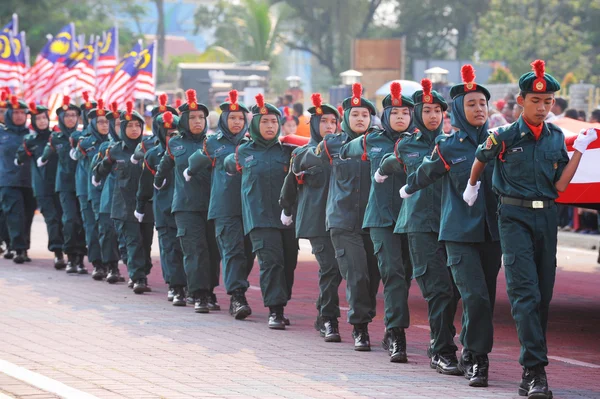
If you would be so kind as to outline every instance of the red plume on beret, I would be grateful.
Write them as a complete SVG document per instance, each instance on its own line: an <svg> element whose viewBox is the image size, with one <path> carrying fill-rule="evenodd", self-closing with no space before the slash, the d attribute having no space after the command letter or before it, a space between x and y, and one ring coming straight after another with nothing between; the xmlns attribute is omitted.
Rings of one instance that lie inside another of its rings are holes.
<svg viewBox="0 0 600 399"><path fill-rule="evenodd" d="M30 101L28 105L30 112L32 115L36 115L38 113L36 105L34 101Z"/></svg>
<svg viewBox="0 0 600 399"><path fill-rule="evenodd" d="M238 94L237 90L231 90L229 93L227 102L229 102L230 103L229 108L230 111L237 111L239 110L238 99Z"/></svg>
<svg viewBox="0 0 600 399"><path fill-rule="evenodd" d="M88 91L83 91L82 94L82 96L85 102L88 103L89 101L89 95Z"/></svg>
<svg viewBox="0 0 600 399"><path fill-rule="evenodd" d="M17 96L13 95L11 95L10 99L11 105L13 109L17 109L19 106L18 100Z"/></svg>
<svg viewBox="0 0 600 399"><path fill-rule="evenodd" d="M343 115L344 111L342 106L338 106L337 108L340 115Z"/></svg>
<svg viewBox="0 0 600 399"><path fill-rule="evenodd" d="M533 83L533 91L538 92L546 92L545 67L545 61L538 59L531 63L532 68L536 78Z"/></svg>
<svg viewBox="0 0 600 399"><path fill-rule="evenodd" d="M392 103L393 106L402 106L401 89L401 84L398 82L392 82L390 86L390 91Z"/></svg>
<svg viewBox="0 0 600 399"><path fill-rule="evenodd" d="M179 98L177 98L175 102L175 108L179 108L182 104L182 100Z"/></svg>
<svg viewBox="0 0 600 399"><path fill-rule="evenodd" d="M461 74L462 80L464 84L464 88L465 92L473 91L476 90L477 86L475 82L475 71L472 65L466 63L461 69Z"/></svg>
<svg viewBox="0 0 600 399"><path fill-rule="evenodd" d="M64 97L63 95L63 103L62 108L63 110L67 110L69 108L70 102L70 97L65 95Z"/></svg>
<svg viewBox="0 0 600 399"><path fill-rule="evenodd" d="M166 128L172 128L173 126L173 119L174 121L173 114L169 111L168 111L163 114L163 126Z"/></svg>
<svg viewBox="0 0 600 399"><path fill-rule="evenodd" d="M193 89L188 89L186 92L186 97L188 105L189 110L195 110L198 108L196 95L196 91Z"/></svg>
<svg viewBox="0 0 600 399"><path fill-rule="evenodd" d="M257 105L259 108L263 108L264 106L264 97L263 95L259 93L259 94L255 96L255 98Z"/></svg>
<svg viewBox="0 0 600 399"><path fill-rule="evenodd" d="M322 98L320 93L314 93L311 95L311 99L313 104L314 105L316 114L321 115L323 114L323 111L321 107L322 103Z"/></svg>
<svg viewBox="0 0 600 399"><path fill-rule="evenodd" d="M431 94L432 87L432 83L430 79L426 78L425 78L421 80L421 84L423 88L422 101L424 103L432 104L433 102L433 97Z"/></svg>
<svg viewBox="0 0 600 399"><path fill-rule="evenodd" d="M361 104L361 98L363 89L361 84L359 83L354 83L352 87L352 106L360 106Z"/></svg>
<svg viewBox="0 0 600 399"><path fill-rule="evenodd" d="M133 102L131 101L127 101L126 104L126 117L125 115L126 120L131 120L132 118L133 106Z"/></svg>
<svg viewBox="0 0 600 399"><path fill-rule="evenodd" d="M102 99L98 99L97 104L97 109L103 109L104 107L104 100Z"/></svg>
<svg viewBox="0 0 600 399"><path fill-rule="evenodd" d="M4 89L6 88L3 88L1 93L0 94L0 101L6 101L8 97L8 92Z"/></svg>
<svg viewBox="0 0 600 399"><path fill-rule="evenodd" d="M117 116L118 114L118 105L116 101L115 101L110 104L110 108L114 115Z"/></svg>
<svg viewBox="0 0 600 399"><path fill-rule="evenodd" d="M167 100L168 102L168 97L166 93L164 93L159 96L159 108L161 112L164 112L166 110Z"/></svg>
<svg viewBox="0 0 600 399"><path fill-rule="evenodd" d="M291 118L290 112L290 108L286 106L283 111L284 115L286 119L286 120L290 120Z"/></svg>
<svg viewBox="0 0 600 399"><path fill-rule="evenodd" d="M96 111L97 109L96 114L98 116L103 116L107 113L106 112L104 108L104 100L102 99L98 99L97 104Z"/></svg>

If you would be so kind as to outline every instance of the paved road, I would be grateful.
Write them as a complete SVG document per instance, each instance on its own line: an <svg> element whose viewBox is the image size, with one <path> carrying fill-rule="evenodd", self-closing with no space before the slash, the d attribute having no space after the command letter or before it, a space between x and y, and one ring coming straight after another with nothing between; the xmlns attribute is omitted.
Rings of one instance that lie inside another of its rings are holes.
<svg viewBox="0 0 600 399"><path fill-rule="evenodd" d="M34 225L35 246L31 252L34 261L24 266L0 259L0 397L45 398L259 398L361 398L365 397L414 398L515 398L520 369L517 361L519 348L501 273L495 317L495 344L491 359L490 388L484 389L470 388L462 377L443 376L428 368L425 349L428 341L426 306L415 283L410 291L411 327L407 332L409 364L391 364L387 354L377 345L383 334L383 298L379 297L378 315L370 327L373 349L369 354L353 351L350 325L341 325L343 343L324 343L313 329L317 266L303 242L292 301L286 310L293 324L285 331L271 331L266 328L267 313L261 305L257 268L252 272L249 298L254 314L244 322L233 320L225 310L206 315L194 314L192 307L174 308L166 300L166 286L162 283L157 258L150 282L154 292L140 296L135 295L123 284L114 286L94 281L88 276L69 276L53 269L49 253L45 251L44 223L37 216ZM596 264L596 252L561 247L559 251L557 284L551 310L549 345L552 358L548 371L550 384L557 398L600 398L600 265ZM220 286L217 293L224 310L228 307L228 300Z"/></svg>

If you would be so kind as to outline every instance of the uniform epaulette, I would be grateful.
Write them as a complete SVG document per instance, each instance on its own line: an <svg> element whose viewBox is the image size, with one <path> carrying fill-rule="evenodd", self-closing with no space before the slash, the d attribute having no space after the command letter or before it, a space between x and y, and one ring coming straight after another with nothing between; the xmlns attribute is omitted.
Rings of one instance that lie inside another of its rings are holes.
<svg viewBox="0 0 600 399"><path fill-rule="evenodd" d="M455 133L454 132L449 135L438 135L435 139L435 143L436 145L442 142L446 142L447 141L451 138L454 137Z"/></svg>
<svg viewBox="0 0 600 399"><path fill-rule="evenodd" d="M547 122L548 129L551 131L557 132L564 133L561 128L553 123Z"/></svg>
<svg viewBox="0 0 600 399"><path fill-rule="evenodd" d="M306 145L298 147L295 148L292 153L292 156L297 156L301 154L308 149L308 144L306 144Z"/></svg>

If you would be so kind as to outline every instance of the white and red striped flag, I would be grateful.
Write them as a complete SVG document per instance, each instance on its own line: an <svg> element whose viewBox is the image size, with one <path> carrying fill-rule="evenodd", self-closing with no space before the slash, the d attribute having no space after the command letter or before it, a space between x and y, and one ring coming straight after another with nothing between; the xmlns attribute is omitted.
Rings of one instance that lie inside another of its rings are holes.
<svg viewBox="0 0 600 399"><path fill-rule="evenodd" d="M155 79L156 61L155 46L156 42L154 42L139 54L138 58L135 65L136 70L135 71L126 94L125 98L130 98L153 101L156 99L155 90Z"/></svg>
<svg viewBox="0 0 600 399"><path fill-rule="evenodd" d="M49 96L43 97L46 92L48 87L52 87L57 75L64 70L64 62L68 60L69 56L73 51L75 47L74 40L75 33L73 24L69 24L61 29L61 30L55 37L50 39L36 59L35 63L29 70L25 78L25 97L29 103L30 100L40 104L46 104Z"/></svg>
<svg viewBox="0 0 600 399"><path fill-rule="evenodd" d="M95 97L100 97L106 88L114 70L118 63L118 28L114 27L108 31L103 33L103 37L101 41L98 45L98 54L96 66L96 84Z"/></svg>
<svg viewBox="0 0 600 399"><path fill-rule="evenodd" d="M140 42L138 42L131 51L127 53L114 70L108 83L104 91L99 96L104 99L105 103L117 102L119 104L124 104L128 98L126 95L136 71L136 63L139 54L142 50L142 46Z"/></svg>

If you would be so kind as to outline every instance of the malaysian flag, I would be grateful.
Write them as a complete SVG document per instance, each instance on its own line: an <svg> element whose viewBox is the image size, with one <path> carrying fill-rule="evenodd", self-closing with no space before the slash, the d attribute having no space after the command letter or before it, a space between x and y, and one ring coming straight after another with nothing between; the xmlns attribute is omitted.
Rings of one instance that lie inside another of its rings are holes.
<svg viewBox="0 0 600 399"><path fill-rule="evenodd" d="M117 102L119 104L123 104L127 99L126 94L129 88L133 76L135 76L136 68L136 63L139 54L142 50L142 46L139 41L130 52L126 54L119 64L115 68L105 90L100 95L105 101L107 103Z"/></svg>
<svg viewBox="0 0 600 399"><path fill-rule="evenodd" d="M13 37L11 32L2 31L0 34L0 86L16 87L20 87L22 79L18 65L18 60L13 43Z"/></svg>
<svg viewBox="0 0 600 399"><path fill-rule="evenodd" d="M75 78L71 86L70 97L81 97L83 92L86 91L90 93L94 93L96 81L97 41L96 41L84 47L76 65L72 68Z"/></svg>
<svg viewBox="0 0 600 399"><path fill-rule="evenodd" d="M96 66L96 97L100 97L101 93L103 93L107 86L113 71L116 67L118 62L118 28L115 27L104 33L101 41L98 45L98 56Z"/></svg>
<svg viewBox="0 0 600 399"><path fill-rule="evenodd" d="M34 101L38 103L46 104L47 98L42 97L49 86L53 85L57 74L64 65L64 61L68 59L75 46L74 41L74 24L69 24L61 29L61 30L54 38L50 39L36 59L34 65L30 68L25 80L26 85L25 90L25 97L28 101Z"/></svg>
<svg viewBox="0 0 600 399"><path fill-rule="evenodd" d="M135 64L136 69L133 75L126 93L125 98L130 98L155 101L155 85L154 72L156 69L156 65L155 42L154 42L141 52L138 57Z"/></svg>

